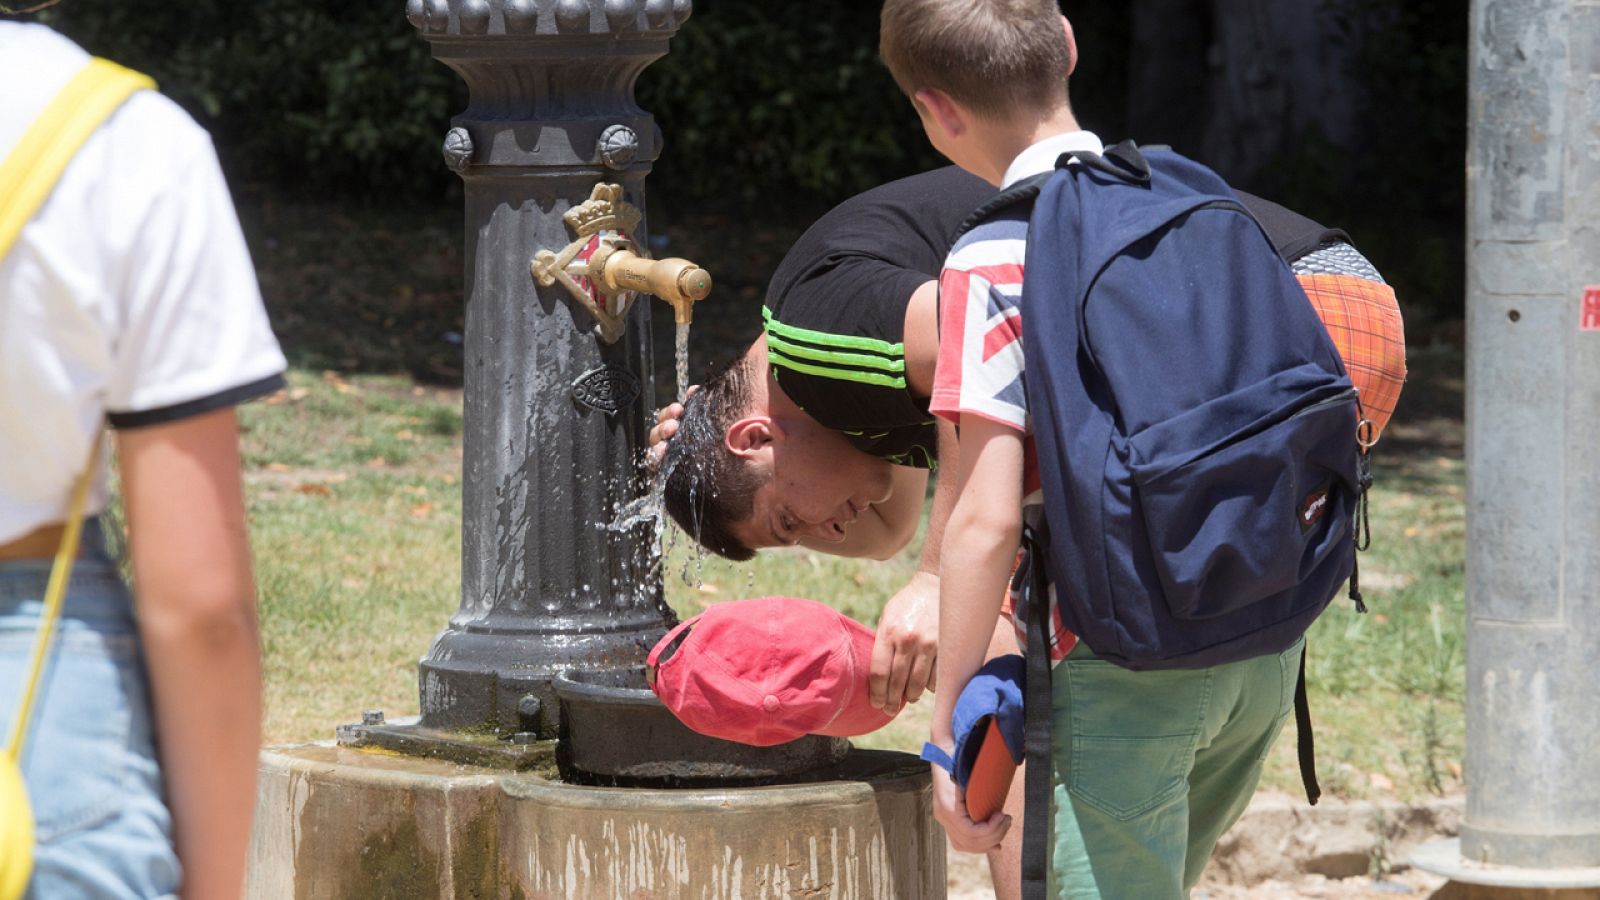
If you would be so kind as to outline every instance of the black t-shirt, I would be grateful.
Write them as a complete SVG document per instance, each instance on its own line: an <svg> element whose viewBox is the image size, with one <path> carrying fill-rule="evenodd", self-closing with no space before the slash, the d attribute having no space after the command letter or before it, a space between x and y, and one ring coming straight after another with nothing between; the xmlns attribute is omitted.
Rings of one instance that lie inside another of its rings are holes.
<svg viewBox="0 0 1600 900"><path fill-rule="evenodd" d="M936 460L935 430L927 398L913 396L906 380L903 337L906 308L915 289L937 278L957 228L969 213L996 192L991 185L953 166L891 182L844 201L813 224L792 247L770 281L763 313L770 367L784 392L818 422L843 434L853 445L870 454L901 465L932 468Z"/></svg>

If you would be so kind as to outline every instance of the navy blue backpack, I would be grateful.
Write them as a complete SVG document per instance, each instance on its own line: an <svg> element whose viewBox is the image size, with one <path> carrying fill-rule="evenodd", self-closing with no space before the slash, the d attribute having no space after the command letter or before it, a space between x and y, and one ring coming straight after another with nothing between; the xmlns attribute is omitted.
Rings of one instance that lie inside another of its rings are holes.
<svg viewBox="0 0 1600 900"><path fill-rule="evenodd" d="M1042 896L1049 789L1050 700L1045 577L1054 585L1064 623L1101 658L1132 669L1202 668L1284 651L1303 635L1348 577L1355 601L1356 514L1366 478L1358 440L1359 402L1338 351L1283 255L1244 202L1211 170L1178 154L1125 142L1098 154L1064 153L1055 170L1006 190L967 218L963 231L1016 204L1032 200L1022 296L1025 383L1045 507L1044 528L1024 535L1035 558L1028 610L1026 717L1028 821L1024 833L1023 896ZM1309 802L1318 798L1302 657L1295 702L1302 774Z"/></svg>
<svg viewBox="0 0 1600 900"><path fill-rule="evenodd" d="M1282 651L1293 644L1327 605L1354 567L1354 521L1359 493L1358 401L1337 350L1289 267L1234 192L1211 170L1168 150L1142 151L1128 142L1069 166L1066 156L1041 188L1031 216L1022 305L1026 381L1049 532L1040 540L1066 625L1104 659L1135 669L1200 668Z"/></svg>
<svg viewBox="0 0 1600 900"><path fill-rule="evenodd" d="M1203 668L1285 650L1300 638L1355 570L1356 515L1366 476L1357 438L1359 402L1338 351L1274 241L1231 188L1211 170L1174 152L1122 142L1102 154L1064 153L1054 171L1007 189L968 218L964 231L1011 205L1032 199L1022 298L1025 381L1045 507L1044 529L1025 535L1036 558L1029 610L1027 700L1028 822L1024 832L1023 896L1042 896L1049 783L1050 704L1045 575L1055 587L1064 623L1101 658L1132 669ZM1318 798L1302 657L1295 702L1302 776L1310 803Z"/></svg>

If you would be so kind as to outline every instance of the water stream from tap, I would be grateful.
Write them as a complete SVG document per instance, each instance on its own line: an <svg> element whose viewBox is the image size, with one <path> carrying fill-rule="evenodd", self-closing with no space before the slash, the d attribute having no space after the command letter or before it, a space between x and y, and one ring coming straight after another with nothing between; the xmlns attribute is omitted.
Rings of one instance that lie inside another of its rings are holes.
<svg viewBox="0 0 1600 900"><path fill-rule="evenodd" d="M647 538L655 548L651 574L656 576L675 543L676 531L665 521L663 501L668 472L662 471L649 476L650 489L643 495L617 508L611 520L600 525L608 532L623 533L642 527L647 529ZM686 399L688 390L688 348L690 329L689 323L677 323L675 338L675 371L677 382L676 400L681 403ZM697 539L693 544L692 559L685 560L683 578L685 582L698 586L701 581L700 548ZM642 455L638 463L642 471L650 468ZM691 492L700 486L697 476ZM698 464L688 460L678 460L693 465L698 469Z"/></svg>
<svg viewBox="0 0 1600 900"><path fill-rule="evenodd" d="M688 352L690 328L690 323L676 323L675 350L675 358L677 385L677 400L680 404L686 400L688 385Z"/></svg>

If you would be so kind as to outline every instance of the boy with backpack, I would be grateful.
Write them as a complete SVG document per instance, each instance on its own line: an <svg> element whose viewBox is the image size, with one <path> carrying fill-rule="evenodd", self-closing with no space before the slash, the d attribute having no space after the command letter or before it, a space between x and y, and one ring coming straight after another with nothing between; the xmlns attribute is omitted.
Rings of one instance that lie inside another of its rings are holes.
<svg viewBox="0 0 1600 900"><path fill-rule="evenodd" d="M1184 219L1228 230L1220 246L1249 245L1248 267L1228 255L1198 256L1178 277L1164 270L1140 286L1141 258L1159 243L1135 244L1103 261L1093 249L1120 236L1083 201L1081 222L1030 221L1031 202L991 206L954 245L941 278L940 349L930 409L960 425L957 501L947 526L942 557L937 699L931 744L944 755L952 752L951 707L979 666L1010 575L1017 622L1031 620L1029 656L1053 664L1048 731L1028 734L1029 745L1051 744L1049 773L1030 764L1029 819L1048 796L1049 829L1030 824L1024 842L1050 840L1048 874L1028 868L1045 855L1024 850L1025 887L1061 897L1181 898L1195 885L1218 838L1237 820L1255 789L1263 762L1295 699L1305 629L1331 598L1353 562L1351 520L1361 477L1355 451L1356 401L1337 354L1281 260L1268 267L1252 241L1271 247L1234 198L1196 209ZM1052 0L886 0L882 15L881 56L915 107L933 146L958 165L1002 188L1002 194L1070 162L1097 170L1085 199L1151 183L1149 165L1135 147L1106 148L1076 123L1065 88L1077 54L1071 28ZM1215 477L1206 458L1131 476L1133 488L1103 496L1121 429L1137 424L1104 414L1142 391L1195 405L1132 437L1138 462L1163 459L1182 439L1246 450L1220 463L1247 472L1271 467L1249 454L1292 433L1287 476L1238 502L1217 504L1226 524L1243 535L1192 573L1188 553L1209 535L1181 532L1193 501L1184 484ZM1114 330L1125 367L1108 372L1077 328L1107 336L1067 289L1047 335L1041 306L1024 319L1024 265L1062 275L1133 283ZM1011 822L1001 815L973 822L951 777L934 768L935 813L957 849L980 852L1002 839ZM1216 334L1207 306L1183 303L1208 279L1229 296L1287 297L1238 334ZM1200 409L1218 375L1265 369L1262 389ZM1132 623L1094 615L1093 602L1113 592L1143 607ZM1193 357L1153 339L1139 359L1142 334L1170 336L1174 323L1194 329ZM1038 206L1054 210L1079 179L1045 183ZM1255 416L1257 395L1269 390L1294 402L1277 415ZM1094 529L1101 513L1108 528L1126 519L1149 531L1129 536ZM1240 608L1265 620L1247 635L1235 623ZM1040 683L1030 665L1029 707Z"/></svg>

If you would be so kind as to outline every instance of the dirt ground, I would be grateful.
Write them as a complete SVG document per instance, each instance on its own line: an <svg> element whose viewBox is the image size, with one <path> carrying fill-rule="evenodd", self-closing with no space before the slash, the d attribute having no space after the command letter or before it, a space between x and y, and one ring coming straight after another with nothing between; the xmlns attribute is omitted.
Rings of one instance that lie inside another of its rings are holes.
<svg viewBox="0 0 1600 900"><path fill-rule="evenodd" d="M1311 874L1292 880L1271 879L1249 887L1224 884L1207 878L1193 893L1190 900L1296 900L1300 898L1316 898L1320 900L1392 900L1405 897L1432 898L1445 886L1446 879L1415 869L1406 869L1377 879L1366 876L1335 878ZM948 859L948 900L994 900L987 865L983 857L951 850Z"/></svg>
<svg viewBox="0 0 1600 900"><path fill-rule="evenodd" d="M1333 879L1320 875L1307 875L1292 881L1270 880L1251 887L1203 884L1192 894L1192 900L1275 900L1279 898L1327 898L1331 900L1355 900L1361 898L1434 897L1447 883L1443 877L1413 869L1407 869L1375 879L1367 876Z"/></svg>
<svg viewBox="0 0 1600 900"><path fill-rule="evenodd" d="M1303 798L1264 790L1257 794L1237 824L1219 842L1208 869L1190 900L1274 900L1294 898L1324 898L1330 900L1407 897L1445 900L1460 897L1444 878L1409 867L1406 861L1420 844L1458 833L1463 797L1430 798L1413 804L1325 798L1316 808L1306 805ZM986 862L982 857L949 850L947 863L949 900L990 900L993 896Z"/></svg>

